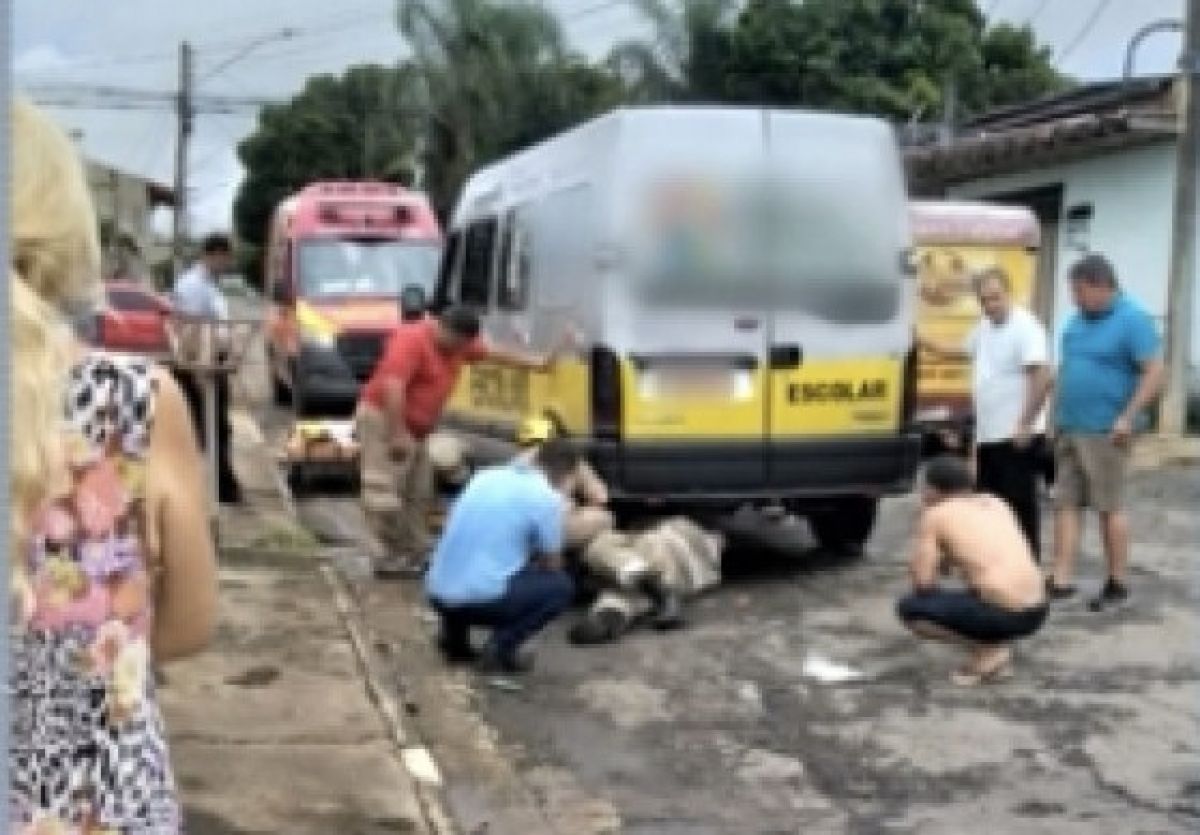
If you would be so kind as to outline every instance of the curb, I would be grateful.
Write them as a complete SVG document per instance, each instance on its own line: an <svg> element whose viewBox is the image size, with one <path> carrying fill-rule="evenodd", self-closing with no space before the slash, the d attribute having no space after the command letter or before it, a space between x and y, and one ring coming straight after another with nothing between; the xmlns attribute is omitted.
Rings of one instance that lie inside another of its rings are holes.
<svg viewBox="0 0 1200 835"><path fill-rule="evenodd" d="M331 590L339 616L352 644L369 696L381 714L404 767L413 780L414 791L430 831L436 835L457 835L457 829L444 808L439 792L442 785L441 772L431 752L416 739L410 738L405 729L400 708L383 682L383 676L376 665L367 640L355 617L356 608L346 583L337 570L326 562L319 567Z"/></svg>
<svg viewBox="0 0 1200 835"><path fill-rule="evenodd" d="M356 616L357 608L345 580L331 564L324 550L280 551L236 547L227 549L231 562L296 571L319 562L319 570L330 589L338 616L350 641L370 699L380 713L401 764L412 779L413 791L428 831L434 835L458 835L458 830L445 808L439 793L442 782L440 769L429 750L406 732L400 708L386 686ZM297 506L285 479L271 457L271 473L279 499L290 516L299 518ZM257 434L256 443L266 444L257 422L250 410L242 410L242 415Z"/></svg>

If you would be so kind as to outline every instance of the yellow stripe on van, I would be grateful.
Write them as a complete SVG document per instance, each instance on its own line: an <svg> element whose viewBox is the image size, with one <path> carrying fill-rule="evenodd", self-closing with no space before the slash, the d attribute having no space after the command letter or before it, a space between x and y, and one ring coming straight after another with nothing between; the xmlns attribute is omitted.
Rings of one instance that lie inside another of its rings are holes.
<svg viewBox="0 0 1200 835"><path fill-rule="evenodd" d="M549 372L541 373L511 368L488 362L476 363L465 369L447 406L447 417L464 419L473 423L488 423L515 427L524 417L548 413L555 414L572 436L586 437L590 432L590 365L582 359L569 357L559 360Z"/></svg>

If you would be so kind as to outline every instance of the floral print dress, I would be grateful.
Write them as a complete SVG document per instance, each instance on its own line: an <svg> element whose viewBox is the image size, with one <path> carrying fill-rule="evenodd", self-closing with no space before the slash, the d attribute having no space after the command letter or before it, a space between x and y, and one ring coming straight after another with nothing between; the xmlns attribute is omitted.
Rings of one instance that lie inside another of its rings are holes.
<svg viewBox="0 0 1200 835"><path fill-rule="evenodd" d="M23 559L13 559L9 693L11 713L9 832L30 835L117 835L180 832L180 820L163 726L155 697L149 642L152 613L152 579L145 547L145 471L155 393L151 368L139 360L91 354L72 369L65 412L72 487L48 503L35 521Z"/></svg>

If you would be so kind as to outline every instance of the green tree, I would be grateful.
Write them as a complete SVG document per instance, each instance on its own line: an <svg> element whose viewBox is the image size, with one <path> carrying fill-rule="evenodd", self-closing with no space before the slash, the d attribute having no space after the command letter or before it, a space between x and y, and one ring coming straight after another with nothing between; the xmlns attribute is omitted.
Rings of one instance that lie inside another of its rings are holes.
<svg viewBox="0 0 1200 835"><path fill-rule="evenodd" d="M959 113L964 116L1061 89L1067 81L1051 66L1049 49L1037 46L1031 29L1003 24L990 28L974 0L806 0L802 4L785 0L751 0L737 19L725 68L725 97L731 101L797 105L875 114L901 120L927 120L944 115L950 89L957 90Z"/></svg>
<svg viewBox="0 0 1200 835"><path fill-rule="evenodd" d="M568 51L557 19L538 3L497 0L399 0L399 27L412 47L423 88L428 140L425 150L426 173L425 186L441 211L448 210L463 181L477 167L542 139L619 102L622 88L612 74L591 66Z"/></svg>
<svg viewBox="0 0 1200 835"><path fill-rule="evenodd" d="M734 0L631 0L652 27L653 35L650 41L634 40L619 44L610 52L607 63L623 79L632 100L645 102L715 102L725 99L725 77L730 48L731 28L737 15L738 3Z"/></svg>
<svg viewBox="0 0 1200 835"><path fill-rule="evenodd" d="M410 183L416 164L417 141L423 129L416 72L410 66L387 67L371 65L352 68L339 77L323 75L310 78L303 91L286 104L267 106L260 114L256 131L238 146L238 155L247 173L233 204L235 225L239 238L250 244L250 253L260 252L265 241L271 213L282 199L309 183L320 179L374 179Z"/></svg>

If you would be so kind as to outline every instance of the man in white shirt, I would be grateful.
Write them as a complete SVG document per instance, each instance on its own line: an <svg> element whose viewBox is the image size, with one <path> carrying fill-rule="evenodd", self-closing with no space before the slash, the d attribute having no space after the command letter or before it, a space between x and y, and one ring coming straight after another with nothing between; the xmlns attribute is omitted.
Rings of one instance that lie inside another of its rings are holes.
<svg viewBox="0 0 1200 835"><path fill-rule="evenodd" d="M172 293L175 310L179 315L204 319L227 320L229 316L228 304L218 285L219 278L230 271L233 265L233 249L229 237L222 234L211 234L203 241L200 259L176 279ZM218 492L221 503L238 504L241 500L241 490L233 470L230 457L231 429L229 418L229 383L227 375L217 376L216 395L218 466ZM205 442L204 412L202 396L198 381L189 373L176 370L175 376L189 402L196 431L201 445Z"/></svg>
<svg viewBox="0 0 1200 835"><path fill-rule="evenodd" d="M1045 405L1051 386L1046 329L1029 311L1012 303L1010 279L1002 269L994 266L975 276L974 285L983 315L961 347L936 345L921 339L921 347L945 358L972 361L975 427L974 450L978 491L999 496L1011 506L1036 558L1040 553L1040 517L1036 479L1042 473L1046 425Z"/></svg>

